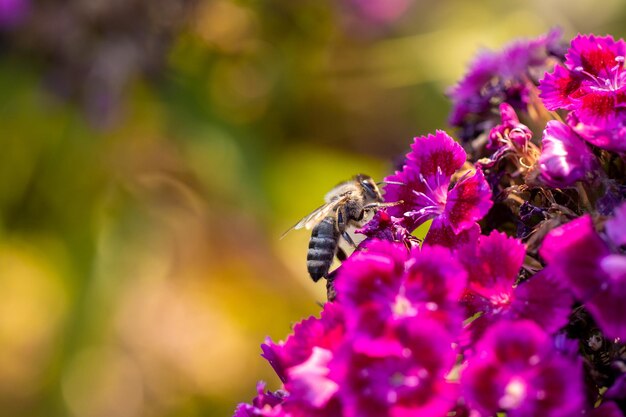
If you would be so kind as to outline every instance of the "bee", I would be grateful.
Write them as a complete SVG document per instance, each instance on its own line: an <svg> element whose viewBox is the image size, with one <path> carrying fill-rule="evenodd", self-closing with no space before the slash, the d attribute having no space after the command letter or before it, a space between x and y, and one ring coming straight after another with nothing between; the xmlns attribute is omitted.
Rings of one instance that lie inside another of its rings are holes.
<svg viewBox="0 0 626 417"><path fill-rule="evenodd" d="M363 174L358 174L350 180L340 183L325 195L325 203L305 217L284 233L281 239L290 231L304 228L308 230L312 229L307 256L307 270L315 283L322 277L326 277L335 256L342 261L346 259L346 254L339 246L339 241L341 237L355 249L356 245L347 231L348 226L361 227L365 222L365 214L369 211L374 211L380 208L395 205L400 203L385 203L377 184L370 176Z"/></svg>

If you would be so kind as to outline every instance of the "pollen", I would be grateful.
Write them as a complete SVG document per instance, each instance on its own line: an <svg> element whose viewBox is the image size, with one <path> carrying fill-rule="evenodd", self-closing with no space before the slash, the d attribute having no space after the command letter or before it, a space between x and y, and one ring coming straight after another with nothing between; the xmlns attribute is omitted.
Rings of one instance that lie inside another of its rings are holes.
<svg viewBox="0 0 626 417"><path fill-rule="evenodd" d="M514 409L520 406L526 396L527 388L525 382L520 378L513 378L506 386L504 391L504 395L500 399L498 403L501 408L506 410L510 409Z"/></svg>

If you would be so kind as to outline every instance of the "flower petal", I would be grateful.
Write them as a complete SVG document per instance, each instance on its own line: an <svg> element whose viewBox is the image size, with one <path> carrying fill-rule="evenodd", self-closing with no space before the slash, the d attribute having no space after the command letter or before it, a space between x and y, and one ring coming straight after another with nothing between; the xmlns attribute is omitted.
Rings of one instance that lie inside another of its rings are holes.
<svg viewBox="0 0 626 417"><path fill-rule="evenodd" d="M591 217L587 214L551 231L544 240L540 252L541 256L547 261L549 267L554 275L570 285L575 295L583 301L588 299L597 292L607 278L600 268L600 261L610 253L609 249L596 232L593 225Z"/></svg>
<svg viewBox="0 0 626 417"><path fill-rule="evenodd" d="M525 256L525 247L519 240L511 238L500 232L493 231L487 236L481 236L477 245L467 245L459 249L458 254L460 260L468 272L468 277L470 288L474 288L478 291L497 291L501 289L511 289L517 278Z"/></svg>
<svg viewBox="0 0 626 417"><path fill-rule="evenodd" d="M411 147L412 151L407 155L403 169L384 179L389 182L385 187L385 200L390 201L404 201L400 205L389 207L388 211L391 216L402 217L407 213L412 213L406 220L406 226L409 231L414 230L420 224L442 212L446 202L449 182L452 174L462 166L466 159L466 154L462 147L443 131L437 131L435 135L415 138Z"/></svg>
<svg viewBox="0 0 626 417"><path fill-rule="evenodd" d="M622 203L620 206L615 209L614 213L614 217L610 219L605 223L605 227L606 233L609 238L614 245L619 247L626 245L626 203Z"/></svg>
<svg viewBox="0 0 626 417"><path fill-rule="evenodd" d="M561 188L572 186L576 182L584 179L588 173L598 168L597 160L586 144L570 127L559 121L549 121L543 133L541 155L538 161L541 179L550 187Z"/></svg>
<svg viewBox="0 0 626 417"><path fill-rule="evenodd" d="M561 417L573 415L578 412L584 403L582 369L582 363L556 355L547 334L536 324L530 321L507 322L494 324L478 344L475 355L469 358L467 366L461 376L461 383L465 398L469 405L483 415L494 415L504 410L510 416L540 416Z"/></svg>
<svg viewBox="0 0 626 417"><path fill-rule="evenodd" d="M621 57L623 58L626 54L626 43L621 38L616 42L612 36L607 36L601 37L593 35L579 35L571 41L571 47L566 55L565 65L571 70L576 70L579 68L591 74L597 74L604 77L610 74L609 70L616 65L616 58Z"/></svg>
<svg viewBox="0 0 626 417"><path fill-rule="evenodd" d="M463 245L476 243L480 234L480 226L475 222L471 227L456 234L450 225L441 218L435 218L432 223L424 240L424 245L429 246L438 245L453 249Z"/></svg>
<svg viewBox="0 0 626 417"><path fill-rule="evenodd" d="M357 306L372 303L388 304L395 298L401 283L401 278L404 271L404 264L408 256L407 250L403 245L386 241L371 240L364 250L356 252L345 261L342 265L335 282L337 294L337 300L345 306Z"/></svg>
<svg viewBox="0 0 626 417"><path fill-rule="evenodd" d="M269 362L283 382L287 380L287 370L306 361L310 356L314 347L321 347L332 351L337 347L343 336L344 330L344 316L342 306L336 303L326 303L320 317L309 317L294 326L294 332L284 341L275 344L268 337L265 343L261 345L263 352L262 356Z"/></svg>
<svg viewBox="0 0 626 417"><path fill-rule="evenodd" d="M626 298L626 256L615 254L605 258L602 263L603 269L607 270L607 261L614 260L614 264L608 274L610 277L603 284L598 292L590 299L585 302L585 305L604 333L610 338L615 338L619 337L622 340L626 340L626 305L624 301Z"/></svg>
<svg viewBox="0 0 626 417"><path fill-rule="evenodd" d="M621 112L614 112L603 119L592 122L586 122L578 117L577 112L569 113L566 121L572 128L577 133L588 142L602 149L613 151L623 154L626 153L626 115Z"/></svg>
<svg viewBox="0 0 626 417"><path fill-rule="evenodd" d="M470 177L466 177L459 181L450 191L448 195L444 216L448 221L454 232L458 233L471 227L476 222L480 220L486 215L493 204L491 198L492 192L481 170L477 169L476 173Z"/></svg>
<svg viewBox="0 0 626 417"><path fill-rule="evenodd" d="M582 78L560 66L555 66L553 73L546 73L539 83L540 97L548 110L566 109L569 110L576 108L576 104L570 97L577 91L581 84Z"/></svg>
<svg viewBox="0 0 626 417"><path fill-rule="evenodd" d="M487 145L488 149L496 150L506 144L505 140L510 140L520 147L524 146L526 142L532 138L532 133L528 127L520 122L512 106L507 103L502 103L500 106L501 124L494 127L489 134L489 141Z"/></svg>
<svg viewBox="0 0 626 417"><path fill-rule="evenodd" d="M554 277L549 274L547 270L542 270L527 280L519 284L514 290L514 298L511 307L510 314L511 318L518 319L529 319L540 325L542 329L549 333L553 333L567 324L573 301L572 295L567 287L560 282Z"/></svg>

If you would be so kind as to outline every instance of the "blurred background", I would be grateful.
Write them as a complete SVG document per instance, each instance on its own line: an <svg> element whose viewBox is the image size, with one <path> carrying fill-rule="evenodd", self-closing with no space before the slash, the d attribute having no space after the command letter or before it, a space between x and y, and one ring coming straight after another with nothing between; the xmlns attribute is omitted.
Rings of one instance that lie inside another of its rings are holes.
<svg viewBox="0 0 626 417"><path fill-rule="evenodd" d="M270 390L280 385L258 348L267 335L278 341L288 335L292 324L318 311L325 298L324 283L312 284L306 272L307 232L294 232L279 241L280 234L322 202L324 192L360 171L382 179L407 150L412 137L445 127L449 104L444 93L462 74L479 47L498 48L514 37L534 37L559 24L569 38L579 31L625 36L626 2L618 0L593 1L399 0L0 0L0 416L134 417L139 416L230 416L238 402L253 398L257 379L267 380Z"/></svg>

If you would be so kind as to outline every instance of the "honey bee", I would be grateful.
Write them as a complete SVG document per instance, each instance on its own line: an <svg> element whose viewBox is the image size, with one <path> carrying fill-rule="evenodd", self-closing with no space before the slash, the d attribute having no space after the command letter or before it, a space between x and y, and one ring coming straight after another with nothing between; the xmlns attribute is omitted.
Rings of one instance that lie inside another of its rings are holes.
<svg viewBox="0 0 626 417"><path fill-rule="evenodd" d="M335 256L340 260L345 260L347 256L339 246L339 241L341 237L355 249L356 245L347 231L348 226L361 227L365 222L365 214L369 211L374 211L380 208L395 205L400 203L385 203L377 184L369 175L359 174L352 179L339 184L326 194L324 204L305 217L284 233L281 239L290 231L304 228L312 231L307 257L307 269L312 279L316 282L322 277L326 277Z"/></svg>

